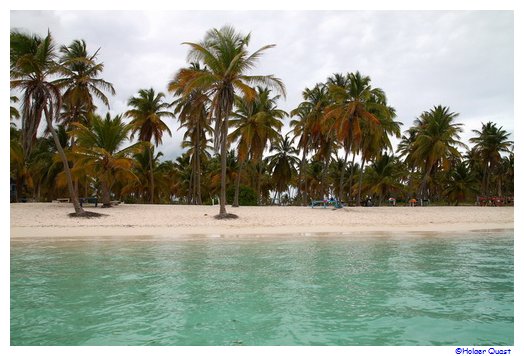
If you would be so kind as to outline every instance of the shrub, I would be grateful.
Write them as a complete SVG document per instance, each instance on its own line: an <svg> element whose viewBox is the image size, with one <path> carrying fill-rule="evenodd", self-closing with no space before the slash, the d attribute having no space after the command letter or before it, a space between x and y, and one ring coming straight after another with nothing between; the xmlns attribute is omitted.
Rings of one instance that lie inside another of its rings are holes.
<svg viewBox="0 0 524 356"><path fill-rule="evenodd" d="M239 206L257 206L257 196L255 190L250 187L244 185L240 185L239 190ZM235 190L235 186L230 186L226 192L226 198L228 203L233 203L234 199Z"/></svg>

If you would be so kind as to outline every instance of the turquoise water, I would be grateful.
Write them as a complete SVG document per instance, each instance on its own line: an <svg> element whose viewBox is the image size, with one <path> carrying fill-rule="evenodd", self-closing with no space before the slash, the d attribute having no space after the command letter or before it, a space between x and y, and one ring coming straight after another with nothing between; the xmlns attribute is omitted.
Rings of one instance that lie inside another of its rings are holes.
<svg viewBox="0 0 524 356"><path fill-rule="evenodd" d="M449 238L441 236L363 236L359 238L312 236L268 238L197 238L184 241L142 238L135 241L91 239L81 241L15 240L11 243L10 341L12 345L514 345L513 231L501 232L482 232Z"/></svg>

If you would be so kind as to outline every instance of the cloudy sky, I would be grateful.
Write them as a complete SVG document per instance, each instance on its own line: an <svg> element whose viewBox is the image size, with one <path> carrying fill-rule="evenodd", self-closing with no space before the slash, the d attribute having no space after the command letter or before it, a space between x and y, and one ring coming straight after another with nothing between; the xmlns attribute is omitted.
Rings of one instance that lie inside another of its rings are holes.
<svg viewBox="0 0 524 356"><path fill-rule="evenodd" d="M102 78L114 84L117 94L110 98L112 115L125 112L127 100L141 88L151 88L165 92L167 84L177 70L186 64L187 46L180 44L185 41L196 42L201 41L208 29L230 24L243 33L251 33L250 51L255 50L266 44L277 44L263 55L254 74L273 74L282 79L287 87L287 98L279 103L285 111L293 110L300 102L302 90L324 80L333 73L358 71L371 77L372 85L385 90L390 105L396 108L399 120L405 125L401 129L406 130L420 113L440 104L450 107L452 111L460 114L458 121L464 123L463 142L472 136L471 129L481 129L481 122L493 121L508 131L514 131L514 52L513 11L218 11L160 11L154 12L130 11L10 11L10 27L45 36L48 28L59 44L68 44L75 39L84 39L91 53L100 47L99 59L106 66ZM168 160L180 154L181 133L176 131L179 124L172 119L170 126L175 134L173 138L166 137L161 148Z"/></svg>

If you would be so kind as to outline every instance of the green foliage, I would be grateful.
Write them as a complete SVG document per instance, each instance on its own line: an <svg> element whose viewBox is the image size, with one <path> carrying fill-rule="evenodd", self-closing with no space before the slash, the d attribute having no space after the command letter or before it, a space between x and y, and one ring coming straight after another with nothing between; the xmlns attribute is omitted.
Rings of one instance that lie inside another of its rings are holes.
<svg viewBox="0 0 524 356"><path fill-rule="evenodd" d="M256 192L253 188L244 185L240 185L239 192L239 206L254 206L258 205L257 200L257 196ZM227 190L226 197L228 202L232 202L234 198L235 189L234 185L230 185Z"/></svg>

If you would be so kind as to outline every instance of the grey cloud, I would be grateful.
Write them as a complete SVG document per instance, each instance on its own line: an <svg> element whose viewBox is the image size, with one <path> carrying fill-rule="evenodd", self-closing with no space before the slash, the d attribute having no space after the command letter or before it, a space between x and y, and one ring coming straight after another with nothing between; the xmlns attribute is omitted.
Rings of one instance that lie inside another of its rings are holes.
<svg viewBox="0 0 524 356"><path fill-rule="evenodd" d="M300 102L303 89L325 79L334 72L358 71L371 77L373 85L384 89L391 105L397 109L398 119L404 123L403 129L407 129L421 112L439 104L450 106L452 111L460 113L459 120L465 123L464 141L470 135L469 129L480 129L481 122L494 121L509 131L513 132L513 13L509 11L217 11L158 11L154 12L114 11L97 12L93 11L56 12L12 11L11 16L11 27L18 27L42 34L49 28L59 43L66 44L77 38L84 38L91 50L101 47L100 59L105 63L104 78L115 85L118 94L111 101L111 112L118 113L125 111L127 99L140 89L152 87L156 90L166 92L167 83L178 69L186 64L187 46L181 45L184 41L199 42L210 28L231 24L239 31L252 34L250 49L254 50L271 43L277 44L262 57L256 72L263 74L273 74L283 80L287 87L287 99L281 101L282 109L289 111ZM166 138L162 149L170 160L180 152L181 133L177 132L174 139ZM179 125L174 121L170 125L174 134Z"/></svg>

